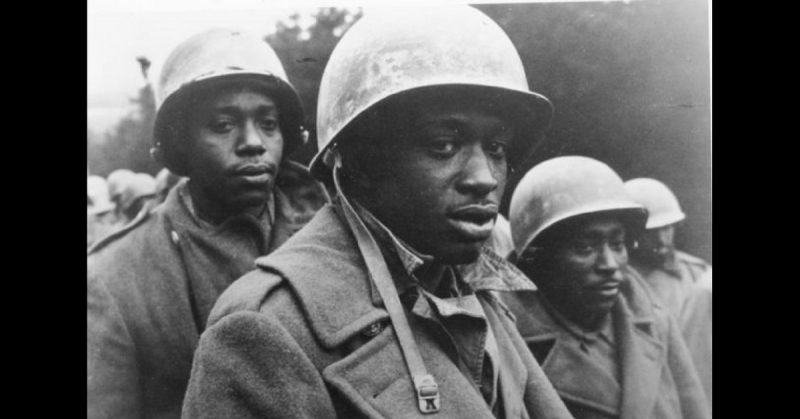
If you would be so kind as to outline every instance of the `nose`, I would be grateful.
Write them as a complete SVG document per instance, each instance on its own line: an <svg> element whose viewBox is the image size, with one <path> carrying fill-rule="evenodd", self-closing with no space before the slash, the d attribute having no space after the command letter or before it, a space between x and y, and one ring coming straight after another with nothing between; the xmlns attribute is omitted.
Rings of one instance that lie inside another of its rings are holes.
<svg viewBox="0 0 800 419"><path fill-rule="evenodd" d="M242 129L239 143L237 147L237 153L241 155L260 155L267 151L262 139L261 134L254 124L253 122L247 122Z"/></svg>
<svg viewBox="0 0 800 419"><path fill-rule="evenodd" d="M497 174L492 162L489 157L480 145L472 147L465 163L461 177L456 185L459 192L479 196L484 196L497 189L498 183Z"/></svg>
<svg viewBox="0 0 800 419"><path fill-rule="evenodd" d="M622 255L617 254L607 243L603 245L602 250L599 254L596 262L598 271L610 275L615 273L620 270L623 261L621 261Z"/></svg>
<svg viewBox="0 0 800 419"><path fill-rule="evenodd" d="M658 232L658 239L660 244L663 245L668 245L671 243L672 239L672 234L673 230L669 228L661 228Z"/></svg>

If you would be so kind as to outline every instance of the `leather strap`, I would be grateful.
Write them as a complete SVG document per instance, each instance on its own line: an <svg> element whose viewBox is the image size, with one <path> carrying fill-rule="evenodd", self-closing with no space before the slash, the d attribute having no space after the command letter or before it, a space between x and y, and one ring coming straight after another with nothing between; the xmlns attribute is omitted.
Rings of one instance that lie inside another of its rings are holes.
<svg viewBox="0 0 800 419"><path fill-rule="evenodd" d="M346 197L341 187L339 177L341 166L341 156L336 152L333 173L334 184L343 206L343 211L347 222L356 239L361 254L364 259L369 276L375 284L378 291L388 313L403 354L406 365L412 378L417 397L419 410L425 414L438 412L440 408L440 397L437 384L433 376L427 372L407 319L390 273L380 250L372 235L358 216Z"/></svg>

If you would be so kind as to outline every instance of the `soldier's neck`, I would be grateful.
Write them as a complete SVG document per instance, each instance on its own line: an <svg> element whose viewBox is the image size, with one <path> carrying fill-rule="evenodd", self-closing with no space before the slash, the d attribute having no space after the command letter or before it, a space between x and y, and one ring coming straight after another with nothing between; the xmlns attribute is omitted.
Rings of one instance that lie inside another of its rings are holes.
<svg viewBox="0 0 800 419"><path fill-rule="evenodd" d="M226 206L217 200L209 199L206 194L203 194L193 187L191 182L189 182L186 197L186 201L190 211L194 216L207 223L215 226L219 225L227 219L234 216L241 215L250 215L256 218L260 218L263 214L267 207L269 200L250 206L239 208L234 208Z"/></svg>

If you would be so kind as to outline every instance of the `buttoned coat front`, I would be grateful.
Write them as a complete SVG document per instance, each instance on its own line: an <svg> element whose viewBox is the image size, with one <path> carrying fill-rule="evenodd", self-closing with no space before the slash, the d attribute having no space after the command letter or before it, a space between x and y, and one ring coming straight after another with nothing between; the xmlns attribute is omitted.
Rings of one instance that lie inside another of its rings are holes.
<svg viewBox="0 0 800 419"><path fill-rule="evenodd" d="M184 405L184 417L271 418L384 418L494 418L480 393L415 316L406 315L428 372L436 378L441 396L441 411L426 416L419 412L414 389L396 337L382 304L376 305L364 264L355 242L333 205L321 210L309 224L276 252L257 261L259 269L240 279L220 297L209 319L209 327L200 340ZM530 288L525 277L498 258L469 272L475 276L471 282L496 339L502 362L510 363L514 375L500 376L500 398L506 418L566 418L571 417L517 332L510 314L500 301L479 283L491 276L502 277L507 287Z"/></svg>

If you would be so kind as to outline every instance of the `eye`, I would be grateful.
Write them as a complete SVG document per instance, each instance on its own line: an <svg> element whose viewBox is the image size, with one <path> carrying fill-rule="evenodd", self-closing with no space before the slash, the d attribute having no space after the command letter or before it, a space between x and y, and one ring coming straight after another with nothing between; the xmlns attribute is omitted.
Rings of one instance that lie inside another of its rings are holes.
<svg viewBox="0 0 800 419"><path fill-rule="evenodd" d="M232 131L235 127L234 121L230 119L226 118L222 118L220 119L216 119L211 121L208 125L210 130L216 133L223 134Z"/></svg>
<svg viewBox="0 0 800 419"><path fill-rule="evenodd" d="M428 147L430 151L435 157L440 158L445 158L453 156L456 153L458 145L456 139L450 136L440 136L435 138L429 143Z"/></svg>
<svg viewBox="0 0 800 419"><path fill-rule="evenodd" d="M263 130L268 131L273 131L278 129L279 127L279 123L277 119L278 118L265 118L259 121L259 125Z"/></svg>
<svg viewBox="0 0 800 419"><path fill-rule="evenodd" d="M587 242L575 242L570 246L570 250L574 253L580 256L589 256L593 254L595 250L595 246L591 243Z"/></svg>
<svg viewBox="0 0 800 419"><path fill-rule="evenodd" d="M621 252L625 250L626 250L626 245L624 240L614 240L609 243L610 248L616 252Z"/></svg>
<svg viewBox="0 0 800 419"><path fill-rule="evenodd" d="M489 154L496 158L505 158L507 155L507 151L508 147L506 143L501 141L492 141L487 144L485 148Z"/></svg>

